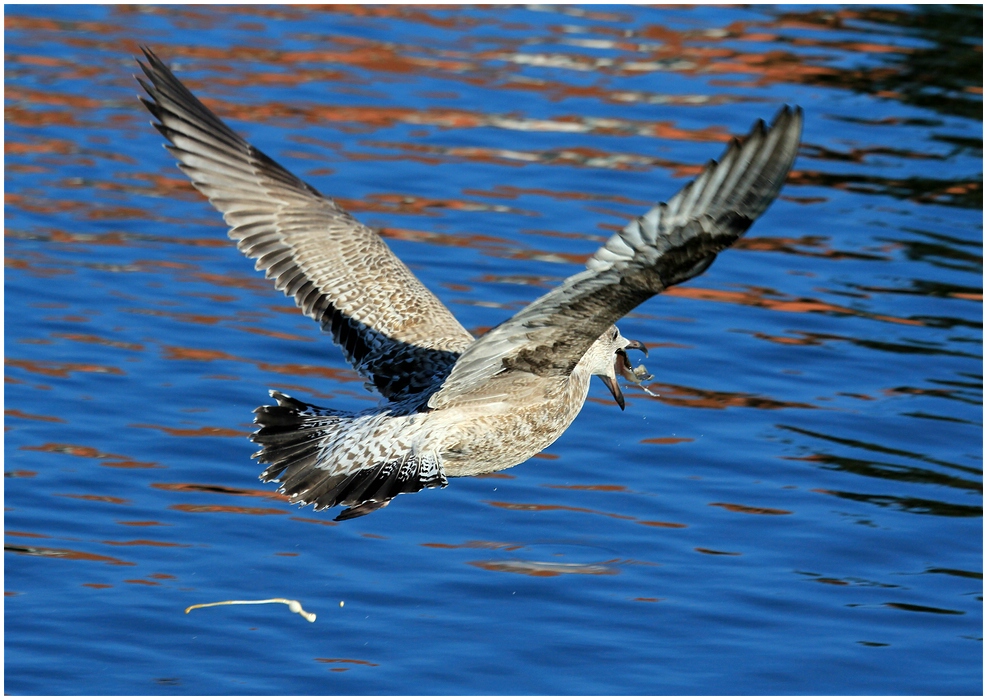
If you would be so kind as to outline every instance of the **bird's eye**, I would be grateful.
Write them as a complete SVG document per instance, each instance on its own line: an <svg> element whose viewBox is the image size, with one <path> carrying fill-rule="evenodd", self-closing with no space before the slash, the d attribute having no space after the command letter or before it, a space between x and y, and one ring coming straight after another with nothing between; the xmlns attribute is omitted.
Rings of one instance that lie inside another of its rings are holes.
<svg viewBox="0 0 987 700"><path fill-rule="evenodd" d="M612 340L616 340L619 335L619 330L615 328L615 329L612 335Z"/></svg>

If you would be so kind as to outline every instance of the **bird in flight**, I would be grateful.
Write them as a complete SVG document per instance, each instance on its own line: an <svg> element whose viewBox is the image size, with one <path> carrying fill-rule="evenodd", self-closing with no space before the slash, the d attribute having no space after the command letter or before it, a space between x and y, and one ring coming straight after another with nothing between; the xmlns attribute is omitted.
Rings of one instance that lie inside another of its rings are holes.
<svg viewBox="0 0 987 700"><path fill-rule="evenodd" d="M377 407L355 413L322 408L271 390L275 404L256 408L252 440L261 448L252 456L266 466L260 479L277 482L292 504L314 504L316 510L345 505L336 521L362 516L388 504L396 495L447 485L447 478L488 473L518 465L552 444L569 427L584 404L592 375L601 377L621 409L625 408L619 378L638 384L650 378L642 366L633 369L627 350L647 350L642 343L624 338L614 324L647 299L706 271L719 252L736 242L776 198L796 157L803 123L802 109L782 107L769 127L759 120L743 140L733 139L719 161L709 161L696 179L612 236L576 274L479 338L474 338L394 254L379 235L239 136L191 93L151 49L141 47L147 63L137 60L146 78L136 77L150 98L141 97L182 170L223 216L240 251L305 313L328 331L347 359L383 399Z"/></svg>

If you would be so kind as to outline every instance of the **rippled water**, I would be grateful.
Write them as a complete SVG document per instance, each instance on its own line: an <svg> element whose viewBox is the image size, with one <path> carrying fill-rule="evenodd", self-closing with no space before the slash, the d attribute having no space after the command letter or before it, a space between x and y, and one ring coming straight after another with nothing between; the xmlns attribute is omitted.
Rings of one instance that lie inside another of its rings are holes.
<svg viewBox="0 0 987 700"><path fill-rule="evenodd" d="M95 694L212 693L981 693L982 680L982 9L915 8L365 7L6 7L5 410L5 690L9 693ZM139 42L150 44L200 96L255 143L372 225L473 333L482 333L567 276L614 230L687 182L728 140L788 102L806 109L802 152L781 199L707 274L648 302L620 324L625 335L650 344L653 398L631 386L623 414L598 382L577 422L549 451L507 472L401 498L372 516L336 525L331 514L288 506L250 460L251 411L274 388L346 410L374 402L336 348L235 251L217 215L178 172L137 100L133 58ZM194 603L276 597L296 599L319 617L312 625L280 604L182 611Z"/></svg>

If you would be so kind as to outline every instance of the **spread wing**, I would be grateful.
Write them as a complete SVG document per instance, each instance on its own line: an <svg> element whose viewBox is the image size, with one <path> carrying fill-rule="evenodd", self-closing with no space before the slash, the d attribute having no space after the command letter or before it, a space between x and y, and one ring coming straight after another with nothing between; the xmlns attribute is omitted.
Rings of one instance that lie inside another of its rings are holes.
<svg viewBox="0 0 987 700"><path fill-rule="evenodd" d="M801 109L781 109L770 128L759 120L744 141L733 140L719 162L710 161L699 176L666 203L660 204L610 238L587 262L587 270L573 276L476 341L461 356L439 391L429 399L429 406L435 408L476 400L489 400L515 381L518 371L540 376L568 376L588 349L608 327L650 297L704 272L719 252L733 244L769 206L777 196L797 155L803 119Z"/></svg>
<svg viewBox="0 0 987 700"><path fill-rule="evenodd" d="M154 125L171 144L166 147L178 158L182 170L223 216L240 251L256 260L256 269L261 270L308 315L327 329L353 366L389 400L399 401L431 387L437 376L444 376L473 338L438 299L414 275L372 230L362 225L340 207L241 138L200 102L150 49L142 48L148 63L137 61L150 83L137 78L151 99L140 98L157 121Z"/></svg>

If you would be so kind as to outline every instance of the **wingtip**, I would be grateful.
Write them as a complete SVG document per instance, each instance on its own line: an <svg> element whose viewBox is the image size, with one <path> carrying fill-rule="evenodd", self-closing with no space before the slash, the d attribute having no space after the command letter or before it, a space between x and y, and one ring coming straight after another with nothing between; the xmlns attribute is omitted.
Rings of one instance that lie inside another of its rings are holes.
<svg viewBox="0 0 987 700"><path fill-rule="evenodd" d="M803 121L804 117L804 112L801 106L797 105L790 105L786 103L781 107L772 121L772 129L783 121L791 121L800 125Z"/></svg>

